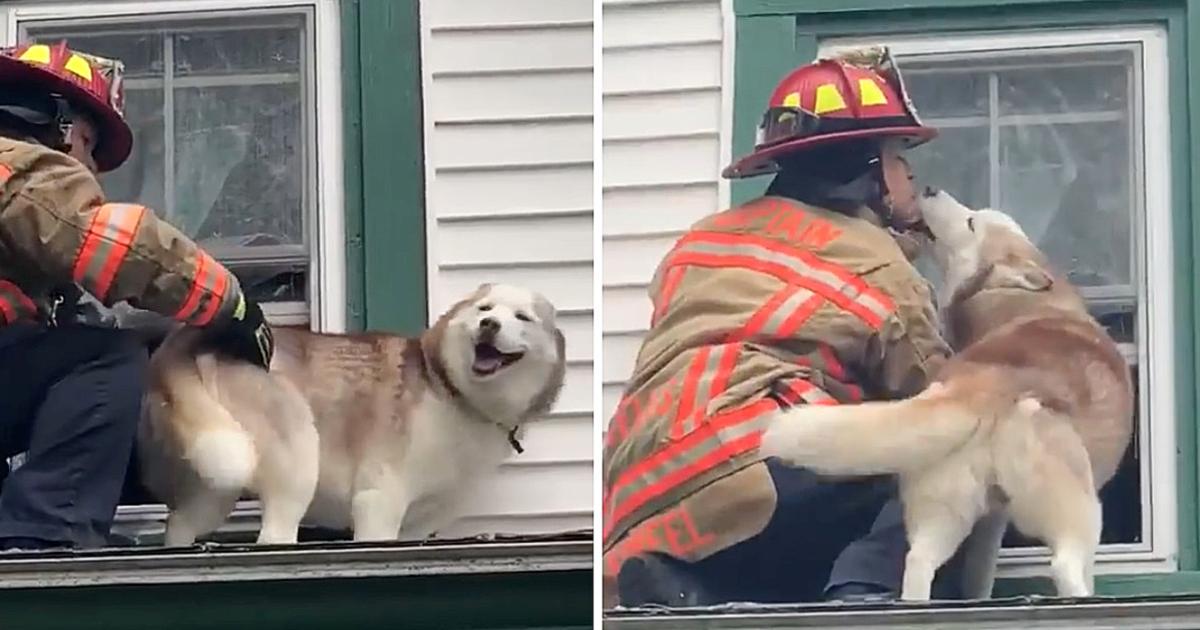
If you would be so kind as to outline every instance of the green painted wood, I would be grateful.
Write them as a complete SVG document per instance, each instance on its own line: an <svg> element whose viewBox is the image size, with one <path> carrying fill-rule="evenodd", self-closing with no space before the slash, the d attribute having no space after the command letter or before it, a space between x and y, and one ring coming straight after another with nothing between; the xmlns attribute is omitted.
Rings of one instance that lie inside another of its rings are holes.
<svg viewBox="0 0 1200 630"><path fill-rule="evenodd" d="M365 257L363 233L362 144L361 75L359 60L360 39L359 34L359 0L343 0L341 7L341 39L342 51L344 194L346 328L352 331L361 331L365 325Z"/></svg>
<svg viewBox="0 0 1200 630"><path fill-rule="evenodd" d="M358 0L359 70L361 133L362 233L364 269L364 325L367 329L414 334L426 328L428 307L424 175L423 124L420 54L419 10L417 0Z"/></svg>
<svg viewBox="0 0 1200 630"><path fill-rule="evenodd" d="M1177 493L1180 570L1191 571L1200 569L1200 468L1198 460L1200 434L1196 428L1197 394L1196 361L1198 334L1195 274L1198 268L1193 244L1200 225L1193 210L1195 202L1200 199L1200 181L1196 177L1200 162L1195 156L1200 125L1200 86L1195 84L1200 68L1195 56L1200 44L1200 3L1189 0L1186 17L1175 12L1168 20L1168 41L1171 133L1174 258L1175 282L1176 391Z"/></svg>
<svg viewBox="0 0 1200 630"><path fill-rule="evenodd" d="M957 9L987 7L1002 7L1010 11L1022 9L1029 5L1043 4L1049 1L1064 4L1094 3L1098 0L734 0L734 12L738 16L791 15L825 15L833 13L871 12L886 11L906 11L932 8L939 9ZM1109 5L1131 6L1150 2L1114 2L1110 0Z"/></svg>
<svg viewBox="0 0 1200 630"><path fill-rule="evenodd" d="M1196 358L1200 351L1200 311L1194 278L1200 273L1200 261L1195 259L1193 242L1200 237L1200 220L1192 210L1200 195L1200 160L1191 159L1200 138L1200 38L1200 0L1148 0L1120 3L1100 0L735 0L736 22L796 19L797 28L793 51L812 48L823 38L852 35L977 30L999 30L1162 23L1168 29L1172 171L1172 225L1175 238L1175 339L1177 472L1179 567L1186 572L1200 570L1200 434L1196 426L1197 403L1200 399L1200 385L1196 377ZM736 79L741 77L741 69L784 48L774 43L760 46L754 39L737 41L735 52ZM1121 593L1137 593L1162 575L1098 579ZM735 89L735 122L758 115L759 103L745 113L746 99L739 100ZM741 64L743 55L751 62Z"/></svg>
<svg viewBox="0 0 1200 630"><path fill-rule="evenodd" d="M777 81L789 71L803 62L796 50L796 21L790 17L768 16L741 18L736 20L733 141L733 158L743 156L753 150L757 128L768 98ZM763 194L770 177L757 177L734 181L731 187L731 201L734 206Z"/></svg>
<svg viewBox="0 0 1200 630"><path fill-rule="evenodd" d="M159 585L21 589L0 589L0 628L27 630L117 628L124 630L188 630L194 628L251 628L266 630L340 629L344 628L469 629L591 627L592 611L591 571L477 575L210 583Z"/></svg>

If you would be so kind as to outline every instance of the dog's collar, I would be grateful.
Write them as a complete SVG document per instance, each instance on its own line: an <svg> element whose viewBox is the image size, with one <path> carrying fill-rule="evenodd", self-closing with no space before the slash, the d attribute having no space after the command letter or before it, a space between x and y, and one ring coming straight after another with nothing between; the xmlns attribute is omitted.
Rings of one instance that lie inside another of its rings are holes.
<svg viewBox="0 0 1200 630"><path fill-rule="evenodd" d="M516 452L518 454L522 454L525 450L516 436L520 428L519 424L510 427L499 421L494 421L495 425L505 432L509 443Z"/></svg>

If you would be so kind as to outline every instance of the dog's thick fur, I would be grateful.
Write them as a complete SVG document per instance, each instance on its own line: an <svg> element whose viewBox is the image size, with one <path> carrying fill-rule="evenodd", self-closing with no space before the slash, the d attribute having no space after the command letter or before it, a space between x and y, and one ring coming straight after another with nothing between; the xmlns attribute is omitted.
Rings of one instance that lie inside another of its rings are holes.
<svg viewBox="0 0 1200 630"><path fill-rule="evenodd" d="M451 522L472 484L511 455L515 432L553 407L563 383L565 341L555 322L555 308L543 297L525 289L506 285L485 285L456 305L419 339L383 334L332 335L285 327L275 328L276 350L270 372L196 350L199 331L182 327L171 333L151 357L151 384L144 405L137 447L144 485L170 507L165 544L186 545L220 526L240 495L258 496L263 506L259 543L295 543L300 522L335 529L353 528L355 541L423 538Z"/></svg>
<svg viewBox="0 0 1200 630"><path fill-rule="evenodd" d="M1076 290L1049 270L1045 259L1012 218L993 210L971 211L946 194L928 189L920 202L933 240L933 251L946 280L940 296L949 339L958 353L946 362L930 386L912 399L835 407L809 406L779 413L763 438L763 453L827 474L898 474L909 543L902 598L927 601L935 572L969 536L964 594L973 598L990 597L1000 540L1010 519L1023 533L1044 540L1053 552L1052 573L1059 595L1084 596L1093 593L1092 567L1102 528L1098 491L1114 474L1131 438L1133 399L1129 370L1114 343L1090 316Z"/></svg>

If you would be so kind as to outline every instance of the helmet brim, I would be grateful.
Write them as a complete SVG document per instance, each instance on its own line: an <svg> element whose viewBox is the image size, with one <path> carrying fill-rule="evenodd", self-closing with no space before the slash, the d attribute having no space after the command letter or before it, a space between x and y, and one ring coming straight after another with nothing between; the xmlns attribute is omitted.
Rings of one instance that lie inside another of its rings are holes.
<svg viewBox="0 0 1200 630"><path fill-rule="evenodd" d="M919 126L900 126L863 129L832 133L786 141L759 149L735 161L724 169L721 174L724 179L742 179L777 172L779 168L774 159L782 156L797 154L813 148L824 146L842 141L875 137L892 137L904 141L906 149L915 147L925 143L937 136L937 128Z"/></svg>
<svg viewBox="0 0 1200 630"><path fill-rule="evenodd" d="M41 69L29 63L9 57L0 56L0 84L11 84L16 83L45 89L49 92L60 94L75 108L80 108L94 120L99 136L98 143L93 154L99 172L107 172L119 167L131 154L133 143L132 130L123 118L113 109L83 88L46 70Z"/></svg>

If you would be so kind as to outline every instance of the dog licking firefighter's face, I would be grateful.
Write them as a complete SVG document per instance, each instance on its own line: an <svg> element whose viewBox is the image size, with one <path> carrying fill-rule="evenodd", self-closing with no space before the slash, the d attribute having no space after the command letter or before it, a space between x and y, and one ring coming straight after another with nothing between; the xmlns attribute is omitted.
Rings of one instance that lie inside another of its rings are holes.
<svg viewBox="0 0 1200 630"><path fill-rule="evenodd" d="M985 252L985 243L990 242L992 250L1004 246L1012 247L1030 242L1028 237L1017 222L1006 214L988 209L974 210L962 204L949 194L931 187L926 187L921 196L920 203L922 218L932 245L931 249L934 259L944 278L944 285L940 292L943 302L951 296L971 277L990 261L984 259L1000 257L1004 252ZM996 230L1007 232L1012 237L986 239L987 232Z"/></svg>

